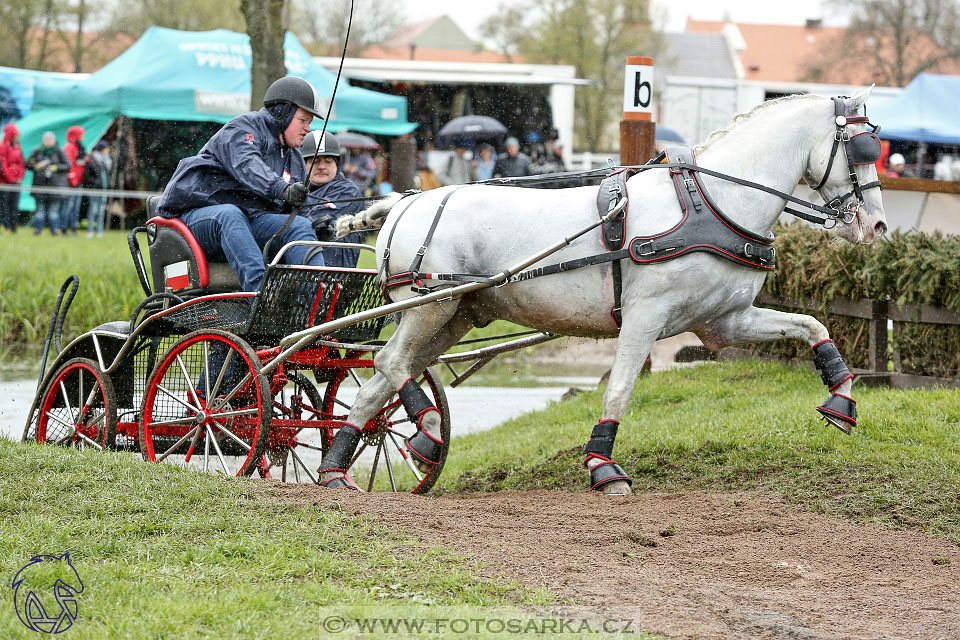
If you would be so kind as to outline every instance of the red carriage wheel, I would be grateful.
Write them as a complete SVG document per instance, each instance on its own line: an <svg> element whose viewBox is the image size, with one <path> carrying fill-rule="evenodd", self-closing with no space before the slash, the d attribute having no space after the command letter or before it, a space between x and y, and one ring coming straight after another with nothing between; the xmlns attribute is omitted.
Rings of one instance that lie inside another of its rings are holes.
<svg viewBox="0 0 960 640"><path fill-rule="evenodd" d="M111 381L95 361L77 357L66 362L57 369L44 391L39 408L34 414L27 438L39 443L69 445L81 448L91 447L101 450L114 446L116 435L116 395Z"/></svg>
<svg viewBox="0 0 960 640"><path fill-rule="evenodd" d="M323 419L323 400L319 391L307 375L295 371L286 373L287 383L274 393L271 435L259 472L261 476L288 482L316 482L316 465L304 460L303 455L312 449L311 458L325 453L328 442L323 429L311 428L310 423Z"/></svg>
<svg viewBox="0 0 960 640"><path fill-rule="evenodd" d="M441 438L444 444L440 447L439 462L427 473L421 472L405 446L404 440L416 433L416 426L407 416L398 395L394 394L381 411L363 427L361 441L348 472L364 490L407 491L417 494L425 493L434 486L443 468L448 452L451 434L451 425L449 404L438 376L432 369L428 369L417 380L441 414ZM342 370L327 386L324 397L323 414L337 421L346 421L358 386L345 381L348 377L347 370ZM328 434L331 442L333 433Z"/></svg>
<svg viewBox="0 0 960 640"><path fill-rule="evenodd" d="M270 390L267 378L262 374L258 357L245 341L230 333L216 330L201 330L185 336L173 344L162 357L147 382L139 424L139 444L145 461L177 464L228 475L250 475L258 466L266 446L271 410Z"/></svg>

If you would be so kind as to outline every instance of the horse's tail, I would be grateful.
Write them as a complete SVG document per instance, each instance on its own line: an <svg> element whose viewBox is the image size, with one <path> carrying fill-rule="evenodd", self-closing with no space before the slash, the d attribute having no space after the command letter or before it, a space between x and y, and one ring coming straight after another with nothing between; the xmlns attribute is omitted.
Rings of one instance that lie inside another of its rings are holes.
<svg viewBox="0 0 960 640"><path fill-rule="evenodd" d="M352 216L343 216L337 220L337 238L343 237L353 232L366 229L376 229L382 227L390 210L405 196L394 192L374 204L366 210Z"/></svg>

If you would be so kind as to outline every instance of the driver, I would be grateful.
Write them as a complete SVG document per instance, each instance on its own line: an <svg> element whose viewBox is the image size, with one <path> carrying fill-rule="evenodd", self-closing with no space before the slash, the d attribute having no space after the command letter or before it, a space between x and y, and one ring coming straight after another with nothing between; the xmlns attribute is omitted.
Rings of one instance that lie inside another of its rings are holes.
<svg viewBox="0 0 960 640"><path fill-rule="evenodd" d="M181 160L158 205L158 213L164 218L180 218L192 232L209 260L228 262L235 272L244 291L257 291L265 271L262 249L285 224L290 209L306 203L307 189L302 182L306 175L305 163L298 149L309 130L313 117L321 117L316 90L307 80L289 75L276 81L266 90L263 109L234 117L211 137L197 155ZM307 220L297 216L279 236L274 246L278 249L287 243L295 241L316 241L316 236ZM323 266L322 253L307 257L308 247L295 245L283 255L285 263Z"/></svg>
<svg viewBox="0 0 960 640"><path fill-rule="evenodd" d="M337 240L336 235L336 220L345 215L353 215L364 210L361 193L355 183L345 176L340 166L342 161L341 147L335 136L327 131L321 139L321 131L312 131L305 138L300 150L310 172L310 203L298 213L310 220L317 234L318 239L351 243L364 243L365 237L364 232L355 232ZM323 256L326 266L353 268L357 265L360 249L338 248L323 248Z"/></svg>

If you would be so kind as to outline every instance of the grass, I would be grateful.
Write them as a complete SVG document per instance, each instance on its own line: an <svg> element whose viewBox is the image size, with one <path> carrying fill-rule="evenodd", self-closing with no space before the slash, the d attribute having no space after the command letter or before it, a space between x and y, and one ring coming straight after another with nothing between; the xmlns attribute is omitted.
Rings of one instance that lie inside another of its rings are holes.
<svg viewBox="0 0 960 640"><path fill-rule="evenodd" d="M752 361L710 364L658 373L640 379L620 427L614 456L634 479L634 490L680 491L690 489L717 491L752 489L779 494L806 509L859 521L921 530L960 543L960 393L951 390L913 391L854 387L860 420L851 437L818 420L814 409L827 395L817 375L773 363ZM456 438L437 489L444 491L486 491L539 488L584 491L586 479L580 449L602 412L602 391L597 389L517 418L487 432Z"/></svg>
<svg viewBox="0 0 960 640"><path fill-rule="evenodd" d="M505 607L529 609L555 603L553 594L480 577L479 566L447 549L434 548L411 554L412 539L374 524L370 519L345 514L333 505L292 505L266 499L251 490L256 481L230 480L170 467L147 465L125 454L84 452L8 442L0 437L0 573L9 580L35 554L60 554L68 550L84 585L75 636L93 638L317 638L320 607L351 607L403 615L420 605L477 608ZM0 638L35 638L13 614L13 590L5 589Z"/></svg>
<svg viewBox="0 0 960 640"><path fill-rule="evenodd" d="M89 239L82 233L76 236L33 236L30 229L22 227L16 236L0 235L0 341L4 346L0 351L0 363L22 357L26 345L28 355L35 355L46 336L50 319L61 286L68 275L75 274L80 277L80 287L69 311L63 334L64 344L80 333L109 320L127 319L144 296L138 282L126 241L126 232L108 231L100 238Z"/></svg>

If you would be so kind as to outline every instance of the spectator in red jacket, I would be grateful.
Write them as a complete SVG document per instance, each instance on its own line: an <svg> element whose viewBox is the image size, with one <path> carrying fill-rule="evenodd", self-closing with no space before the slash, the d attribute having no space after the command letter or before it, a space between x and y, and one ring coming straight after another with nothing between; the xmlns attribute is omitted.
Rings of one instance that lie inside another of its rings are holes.
<svg viewBox="0 0 960 640"><path fill-rule="evenodd" d="M25 172L25 165L22 150L19 143L20 139L20 134L15 124L11 123L5 127L3 140L0 146L0 184L7 185L21 185ZM0 191L0 223L11 233L16 233L18 224L19 211L18 206L20 191Z"/></svg>
<svg viewBox="0 0 960 640"><path fill-rule="evenodd" d="M77 187L82 179L86 161L86 152L82 140L86 130L77 124L67 129L67 141L63 149L70 163L70 168L67 174L68 183L70 187ZM62 202L61 209L61 230L65 235L68 231L76 236L82 197L80 194L67 196Z"/></svg>

